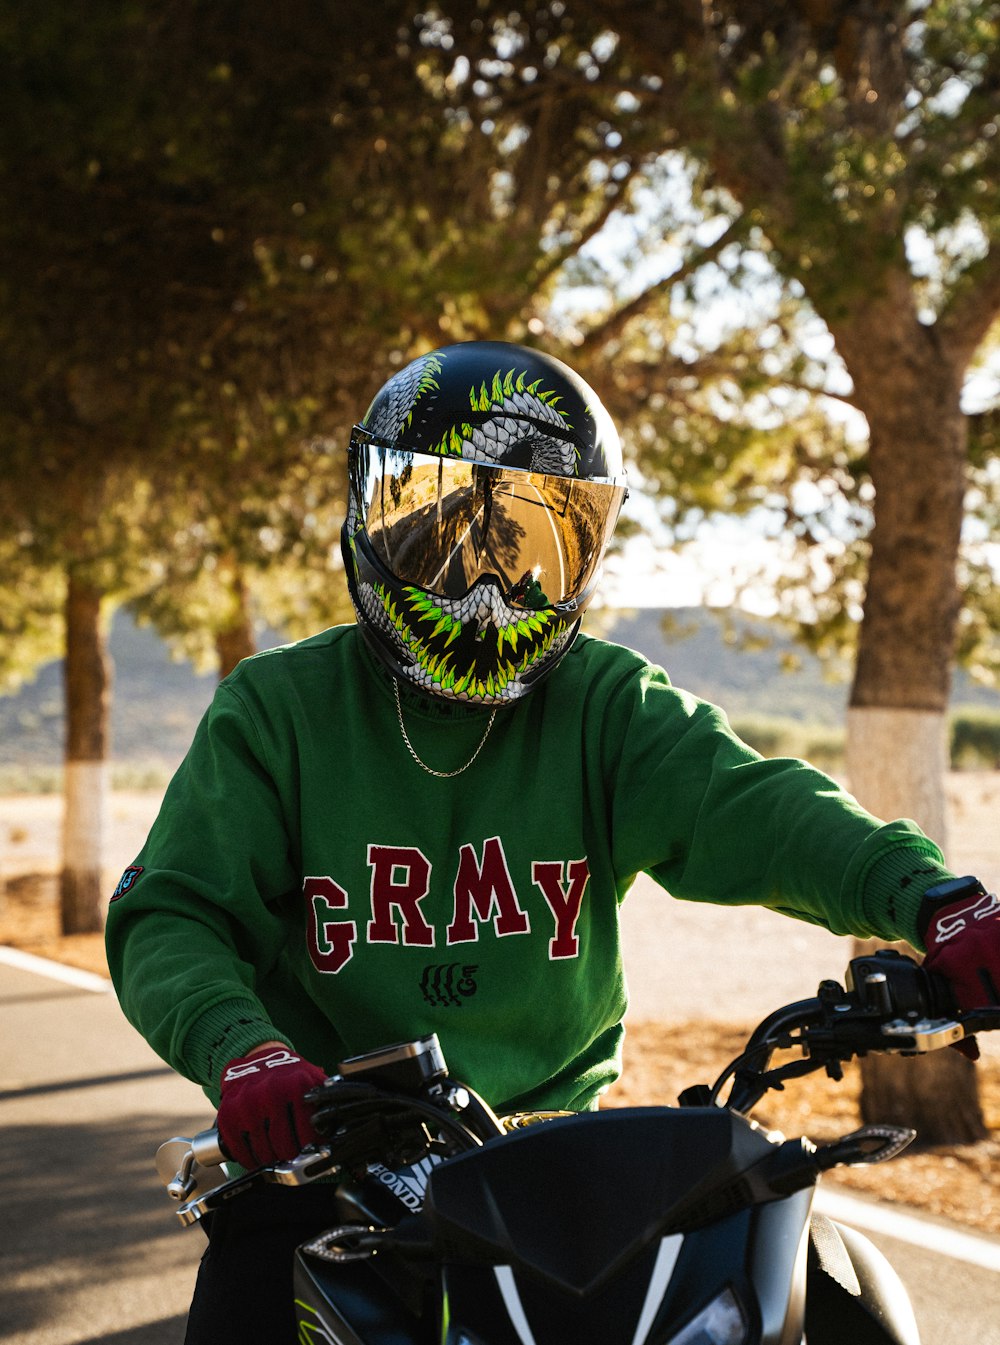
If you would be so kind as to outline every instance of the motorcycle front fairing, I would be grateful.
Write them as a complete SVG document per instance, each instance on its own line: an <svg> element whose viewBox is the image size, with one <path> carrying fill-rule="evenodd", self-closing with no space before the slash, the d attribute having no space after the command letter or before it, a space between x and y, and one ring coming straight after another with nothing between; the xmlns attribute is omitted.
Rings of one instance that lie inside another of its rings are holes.
<svg viewBox="0 0 1000 1345"><path fill-rule="evenodd" d="M871 1123L824 1145L769 1135L747 1118L758 1100L790 1079L821 1068L838 1080L846 1063L874 1051L916 1056L1000 1027L1000 1008L958 1013L919 965L889 949L849 966L846 988L825 980L814 997L781 1007L765 1018L714 1084L684 1089L680 1108L639 1108L573 1115L536 1114L500 1119L474 1091L450 1076L435 1034L354 1057L308 1096L322 1141L291 1160L203 1190L204 1168L220 1162L215 1132L162 1145L157 1165L186 1227L253 1187L274 1182L290 1187L333 1178L337 1224L299 1247L296 1260L296 1305L300 1345L586 1345L840 1345L919 1345L919 1333L904 1287L881 1253L862 1235L811 1213L812 1193L819 1176L842 1164L881 1163L896 1157L915 1136L911 1128ZM775 1066L774 1055L790 1048L801 1054Z"/></svg>
<svg viewBox="0 0 1000 1345"><path fill-rule="evenodd" d="M771 1139L743 1118L715 1108L642 1108L586 1114L532 1126L441 1164L430 1173L421 1221L440 1277L435 1329L422 1319L409 1284L412 1315L392 1317L396 1309L361 1304L365 1292L384 1293L392 1273L407 1275L391 1249L376 1285L374 1265L320 1268L300 1254L300 1311L317 1325L305 1338L365 1345L370 1341L440 1341L444 1345L574 1345L589 1339L638 1345L739 1345L750 1340L787 1345L802 1340L806 1242L811 1194L808 1190L758 1205L744 1176L776 1149ZM383 1218L385 1211L371 1209L366 1217Z"/></svg>
<svg viewBox="0 0 1000 1345"><path fill-rule="evenodd" d="M615 1110L552 1122L443 1165L431 1178L425 1212L443 1261L447 1328L441 1339L448 1345L542 1345L597 1340L649 1345L675 1341L682 1345L740 1345L746 1341L789 1342L801 1339L805 1254L811 1192L803 1192L762 1207L743 1178L775 1149L766 1134L736 1115L713 1108ZM765 1241L767 1257L754 1254Z"/></svg>
<svg viewBox="0 0 1000 1345"><path fill-rule="evenodd" d="M780 1212L781 1231L760 1268L763 1282L755 1281L748 1267L760 1242L760 1209L747 1210L692 1233L666 1235L645 1248L600 1287L582 1295L568 1294L509 1267L446 1266L443 1273L447 1321L441 1338L445 1345L577 1345L588 1340L636 1345L738 1345L753 1341L777 1345L798 1345L802 1338L803 1293L792 1286L804 1284L804 1232L808 1222L808 1196L787 1197ZM776 1209L765 1220L774 1231Z"/></svg>
<svg viewBox="0 0 1000 1345"><path fill-rule="evenodd" d="M843 1345L920 1345L911 1307L897 1275L866 1238L811 1215L815 1168L799 1160L796 1142L770 1136L736 1112L694 1107L624 1109L579 1115L528 1126L435 1166L426 1161L398 1174L376 1163L361 1182L344 1182L339 1197L346 1226L392 1230L374 1255L333 1265L305 1246L296 1259L296 1308L303 1345L580 1345L591 1340L620 1345L803 1345Z"/></svg>

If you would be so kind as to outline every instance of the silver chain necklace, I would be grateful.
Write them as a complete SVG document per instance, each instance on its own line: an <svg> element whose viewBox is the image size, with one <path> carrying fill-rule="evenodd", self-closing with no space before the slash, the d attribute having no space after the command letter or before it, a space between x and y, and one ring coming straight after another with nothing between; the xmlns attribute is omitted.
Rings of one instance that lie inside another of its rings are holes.
<svg viewBox="0 0 1000 1345"><path fill-rule="evenodd" d="M460 775L472 765L482 750L492 729L497 710L496 705L492 710L484 733L478 745L469 760L458 769L446 772L436 770L427 765L417 753L408 735L404 724L398 680L393 679L393 684L398 721L404 742L414 761L427 773L438 778L450 778Z"/></svg>

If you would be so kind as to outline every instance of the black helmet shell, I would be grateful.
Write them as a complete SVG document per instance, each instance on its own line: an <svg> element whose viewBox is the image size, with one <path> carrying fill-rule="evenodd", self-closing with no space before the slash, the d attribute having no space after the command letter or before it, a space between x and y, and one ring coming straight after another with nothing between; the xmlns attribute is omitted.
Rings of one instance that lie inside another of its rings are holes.
<svg viewBox="0 0 1000 1345"><path fill-rule="evenodd" d="M360 425L375 438L402 449L491 462L525 470L597 480L620 481L624 474L619 436L605 408L587 383L563 362L541 352L502 342L470 342L440 349L413 361L386 383L373 400Z"/></svg>

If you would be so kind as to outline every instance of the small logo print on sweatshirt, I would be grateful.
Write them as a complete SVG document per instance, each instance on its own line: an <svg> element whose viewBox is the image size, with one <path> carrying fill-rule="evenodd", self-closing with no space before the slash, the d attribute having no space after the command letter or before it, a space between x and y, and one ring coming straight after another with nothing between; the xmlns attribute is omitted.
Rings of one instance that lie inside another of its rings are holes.
<svg viewBox="0 0 1000 1345"><path fill-rule="evenodd" d="M117 900L126 894L132 887L139 876L143 871L143 866L130 866L125 869L123 874L111 897L111 901Z"/></svg>
<svg viewBox="0 0 1000 1345"><path fill-rule="evenodd" d="M445 964L432 964L425 966L419 987L425 1000L433 1007L460 1007L464 999L475 994L478 988L475 978L478 966L454 962Z"/></svg>

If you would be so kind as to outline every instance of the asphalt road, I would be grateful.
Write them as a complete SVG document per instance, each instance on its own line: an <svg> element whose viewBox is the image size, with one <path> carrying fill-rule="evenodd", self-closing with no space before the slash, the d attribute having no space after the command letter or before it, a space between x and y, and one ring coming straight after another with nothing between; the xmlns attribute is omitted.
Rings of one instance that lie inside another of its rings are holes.
<svg viewBox="0 0 1000 1345"><path fill-rule="evenodd" d="M178 1345L203 1240L200 1229L181 1230L153 1171L153 1153L164 1137L200 1130L209 1118L199 1090L170 1073L124 1021L112 995L81 988L0 963L0 1207L3 1231L0 1265L0 1340L18 1345ZM654 894L640 892L625 933L632 958L635 1013L687 1018L720 1005L710 1016L731 1020L813 992L819 977L842 974L847 951L828 935L761 912L704 913L668 902L670 925ZM943 1252L952 1229L938 1222L912 1223L869 1235L894 1263L912 1296L925 1345L1000 1345L1000 1240L970 1238L960 1256ZM643 929L655 910L659 945L676 937L686 948L685 964L703 967L698 1002L651 950ZM775 948L775 957L754 963L738 954L751 941ZM738 951L714 970L714 951L726 944Z"/></svg>
<svg viewBox="0 0 1000 1345"><path fill-rule="evenodd" d="M0 965L0 1204L3 1232L0 1265L0 1339L13 1345L60 1345L101 1341L116 1345L179 1345L203 1238L201 1230L181 1230L155 1174L152 1158L161 1139L203 1128L208 1110L200 1091L168 1070L123 1019L113 994L97 993Z"/></svg>

